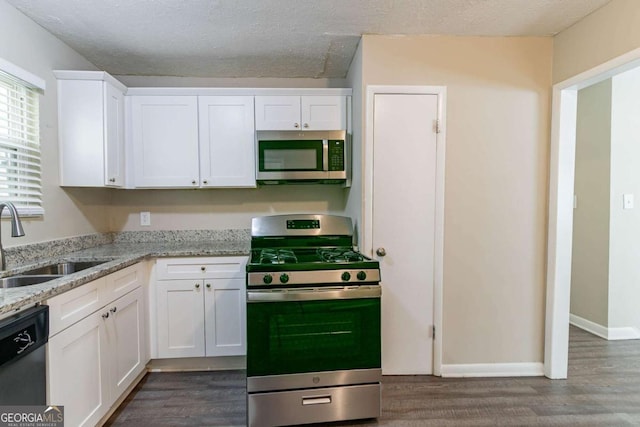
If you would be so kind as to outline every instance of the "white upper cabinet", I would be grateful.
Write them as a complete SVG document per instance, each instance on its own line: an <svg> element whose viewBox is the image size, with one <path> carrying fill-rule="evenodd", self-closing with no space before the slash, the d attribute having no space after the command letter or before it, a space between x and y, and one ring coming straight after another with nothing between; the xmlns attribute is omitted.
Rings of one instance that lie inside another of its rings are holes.
<svg viewBox="0 0 640 427"><path fill-rule="evenodd" d="M256 130L293 130L300 129L300 108L301 104L300 100L300 96L255 96L255 108Z"/></svg>
<svg viewBox="0 0 640 427"><path fill-rule="evenodd" d="M105 132L105 171L106 185L120 187L124 186L125 157L124 136L124 93L109 83L105 83L104 88L104 98L105 120L104 124Z"/></svg>
<svg viewBox="0 0 640 427"><path fill-rule="evenodd" d="M105 186L120 187L124 185L124 94L126 87L106 73L97 71L53 71L58 79L58 104L60 167L60 186L100 187Z"/></svg>
<svg viewBox="0 0 640 427"><path fill-rule="evenodd" d="M205 187L255 187L255 140L254 117L254 96L198 96L199 108L200 177L200 186Z"/></svg>
<svg viewBox="0 0 640 427"><path fill-rule="evenodd" d="M134 159L134 188L172 188L199 187L198 120L198 102L196 96L132 96L131 101L131 135Z"/></svg>
<svg viewBox="0 0 640 427"><path fill-rule="evenodd" d="M345 96L335 95L312 95L308 96L255 96L256 116L256 130L341 130L347 128L347 102Z"/></svg>
<svg viewBox="0 0 640 427"><path fill-rule="evenodd" d="M131 96L131 138L134 160L134 187L140 188L255 187L255 138L253 96L181 96Z"/></svg>

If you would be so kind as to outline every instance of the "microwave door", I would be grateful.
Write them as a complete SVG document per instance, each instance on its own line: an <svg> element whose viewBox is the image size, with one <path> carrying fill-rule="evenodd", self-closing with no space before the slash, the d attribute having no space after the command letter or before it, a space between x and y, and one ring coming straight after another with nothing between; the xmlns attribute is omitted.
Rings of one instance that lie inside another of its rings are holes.
<svg viewBox="0 0 640 427"><path fill-rule="evenodd" d="M280 140L276 141L270 140L260 140L258 144L258 161L257 176L258 180L317 180L328 179L328 163L325 158L328 151L327 141L321 140Z"/></svg>

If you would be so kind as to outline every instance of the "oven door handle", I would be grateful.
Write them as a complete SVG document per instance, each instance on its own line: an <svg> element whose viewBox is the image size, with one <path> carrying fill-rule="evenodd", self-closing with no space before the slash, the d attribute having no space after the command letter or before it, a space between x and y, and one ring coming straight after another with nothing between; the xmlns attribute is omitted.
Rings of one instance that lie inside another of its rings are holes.
<svg viewBox="0 0 640 427"><path fill-rule="evenodd" d="M306 301L327 300L350 299L377 298L381 297L381 286L360 286L358 287L339 287L317 288L284 289L282 290L253 290L247 291L247 302L270 302L293 301Z"/></svg>

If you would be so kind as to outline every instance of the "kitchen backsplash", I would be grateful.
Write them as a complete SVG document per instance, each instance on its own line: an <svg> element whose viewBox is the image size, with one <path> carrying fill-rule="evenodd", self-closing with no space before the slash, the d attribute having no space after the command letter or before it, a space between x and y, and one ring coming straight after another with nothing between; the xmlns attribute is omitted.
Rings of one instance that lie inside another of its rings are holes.
<svg viewBox="0 0 640 427"><path fill-rule="evenodd" d="M175 242L190 242L213 241L250 241L250 229L228 229L226 230L174 230L152 231L127 231L114 233L113 243L140 243L166 241Z"/></svg>
<svg viewBox="0 0 640 427"><path fill-rule="evenodd" d="M129 231L114 233L99 233L11 247L5 250L8 269L25 264L36 262L44 258L52 258L61 257L69 253L102 245L114 243L179 242L228 241L250 241L250 229L228 229L226 230L177 230L155 231Z"/></svg>

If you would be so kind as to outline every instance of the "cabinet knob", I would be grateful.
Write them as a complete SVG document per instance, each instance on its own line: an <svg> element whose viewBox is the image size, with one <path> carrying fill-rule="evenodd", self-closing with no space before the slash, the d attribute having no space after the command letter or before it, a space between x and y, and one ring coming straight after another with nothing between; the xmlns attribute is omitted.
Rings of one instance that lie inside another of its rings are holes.
<svg viewBox="0 0 640 427"><path fill-rule="evenodd" d="M200 284L195 284L195 288L198 289L200 288Z"/></svg>
<svg viewBox="0 0 640 427"><path fill-rule="evenodd" d="M194 185L198 183L197 182L196 180L192 180L192 184Z"/></svg>
<svg viewBox="0 0 640 427"><path fill-rule="evenodd" d="M309 124L308 123L304 123L303 127L305 128L309 128Z"/></svg>
<svg viewBox="0 0 640 427"><path fill-rule="evenodd" d="M103 319L107 319L109 316L109 312L105 312L107 313L102 314L102 317Z"/></svg>
<svg viewBox="0 0 640 427"><path fill-rule="evenodd" d="M207 185L208 183L207 179L206 181L205 179L203 182L204 185Z"/></svg>
<svg viewBox="0 0 640 427"><path fill-rule="evenodd" d="M201 266L200 268L202 272L205 272L206 271L206 267L205 266Z"/></svg>
<svg viewBox="0 0 640 427"><path fill-rule="evenodd" d="M294 123L294 128L296 128L296 129L300 127L301 126L297 123Z"/></svg>
<svg viewBox="0 0 640 427"><path fill-rule="evenodd" d="M114 183L115 182L115 178L111 178L110 177L109 182Z"/></svg>
<svg viewBox="0 0 640 427"><path fill-rule="evenodd" d="M114 307L110 309L111 314L112 313L116 313L117 309L117 307Z"/></svg>
<svg viewBox="0 0 640 427"><path fill-rule="evenodd" d="M209 283L206 284L207 289L211 289L211 284Z"/></svg>

